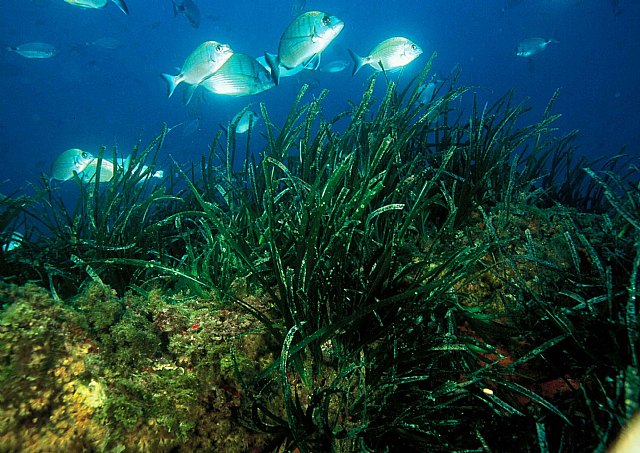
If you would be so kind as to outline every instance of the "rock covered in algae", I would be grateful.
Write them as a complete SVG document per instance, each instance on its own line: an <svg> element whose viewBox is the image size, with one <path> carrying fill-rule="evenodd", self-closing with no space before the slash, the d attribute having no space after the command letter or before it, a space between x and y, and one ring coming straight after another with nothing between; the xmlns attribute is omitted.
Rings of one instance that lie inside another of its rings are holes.
<svg viewBox="0 0 640 453"><path fill-rule="evenodd" d="M45 291L33 285L24 286L0 285L0 299L8 302L0 314L0 442L4 451L182 451L207 450L246 451L264 445L264 436L250 433L236 423L232 415L240 405L242 393L234 378L229 342L241 332L250 330L250 322L237 313L216 308L217 302L200 300L181 305L166 303L159 292L151 292L148 298L129 296L120 299L108 288L92 284L71 303L55 303ZM236 355L238 366L249 373L260 362L264 347L258 336L246 336L237 340Z"/></svg>
<svg viewBox="0 0 640 453"><path fill-rule="evenodd" d="M0 299L11 302L2 311L0 320L0 443L6 451L82 451L98 445L98 439L105 437L106 430L95 417L105 398L104 383L88 378L84 362L92 347L91 342L85 342L64 319L65 315L62 307L53 303L49 295L41 289L32 285L20 287L2 285L0 289Z"/></svg>

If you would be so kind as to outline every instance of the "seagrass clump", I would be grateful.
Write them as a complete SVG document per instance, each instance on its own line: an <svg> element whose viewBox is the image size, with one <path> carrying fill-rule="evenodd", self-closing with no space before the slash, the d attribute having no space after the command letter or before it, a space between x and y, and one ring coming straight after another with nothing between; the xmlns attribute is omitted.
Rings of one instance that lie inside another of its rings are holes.
<svg viewBox="0 0 640 453"><path fill-rule="evenodd" d="M204 182L188 180L199 210L189 217L199 238L189 259L180 265L180 274L194 286L211 290L251 312L280 347L278 357L256 382L245 382L248 408L242 412L246 422L274 436L274 446L307 451L329 450L444 449L501 449L516 438L535 449L606 441L602 430L578 440L569 427L586 421L572 413L567 396L591 391L573 367L561 375L558 358L584 350L587 339L572 329L583 312L567 306L566 295L577 293L563 286L558 298L535 277L559 284L569 274L573 285L593 269L572 238L578 237L584 249L596 239L558 207L557 226L540 231L538 225L549 217L539 209L550 204L544 178L549 166L565 151L573 135L554 138L552 100L540 121L522 126L527 106L513 103L511 93L484 110L474 107L467 121L454 105L468 89L453 86L427 104L418 101L426 72L402 92L391 82L380 102L374 99L375 79L371 82L360 103L333 119L323 118L322 107L326 92L303 105L304 87L280 130L275 130L263 105L266 147L256 160L247 148L242 166L233 165L239 152L232 132L225 143L215 142L203 171L218 161L218 171L208 171ZM271 303L271 311L257 308L231 290L227 283L240 277ZM557 235L572 263L582 267L577 275L543 244ZM516 433L505 434L500 426L516 423Z"/></svg>

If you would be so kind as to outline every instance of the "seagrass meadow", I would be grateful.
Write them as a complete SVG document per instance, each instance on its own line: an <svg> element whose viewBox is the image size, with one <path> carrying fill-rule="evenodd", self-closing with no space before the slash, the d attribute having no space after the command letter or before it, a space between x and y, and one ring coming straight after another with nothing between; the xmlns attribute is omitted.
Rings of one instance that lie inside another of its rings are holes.
<svg viewBox="0 0 640 453"><path fill-rule="evenodd" d="M325 91L312 96L302 88L284 124L275 127L262 105L263 137L250 129L248 140L236 141L234 125L216 136L201 161L187 168L175 165L162 182L151 178L167 129L147 146L133 149L132 164L107 183L77 183L77 202L69 205L44 177L31 195L12 194L0 198L1 242L8 243L16 229L25 235L19 247L4 247L0 257L0 450L5 451L202 451L275 452L514 451L568 452L605 451L639 405L637 285L640 262L640 197L637 168L622 155L594 163L579 159L571 145L575 131L562 135L554 126L553 100L539 119L510 93L487 105L468 87L457 87L455 74L428 102L421 96L430 67L416 79L402 85L374 76L360 99L335 118L324 117ZM117 163L117 150L102 149L100 156Z"/></svg>

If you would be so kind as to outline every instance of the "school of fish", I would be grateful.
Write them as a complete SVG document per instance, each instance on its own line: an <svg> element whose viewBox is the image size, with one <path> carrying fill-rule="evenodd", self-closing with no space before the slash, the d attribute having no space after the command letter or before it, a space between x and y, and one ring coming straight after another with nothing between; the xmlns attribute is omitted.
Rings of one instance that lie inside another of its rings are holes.
<svg viewBox="0 0 640 453"><path fill-rule="evenodd" d="M350 63L340 58L321 65L321 55L342 31L345 25L342 19L322 11L303 11L305 1L296 0L292 5L293 21L284 29L277 46L277 54L267 52L257 58L234 50L230 44L212 40L202 42L185 58L177 74L160 73L167 85L168 98L172 96L179 85L187 85L183 97L185 105L190 102L198 88L215 95L242 97L255 95L271 89L279 84L282 77L290 77L304 70L316 70L327 73L336 73L345 70ZM115 163L106 158L98 158L91 153L78 148L72 148L61 153L53 162L50 179L63 182L76 179L83 183L112 181L118 167L127 170L129 166L128 159L118 159ZM376 71L393 71L405 66L421 55L423 49L405 37L392 37L377 44L365 58L348 49L354 63L353 75L364 65L369 65ZM34 42L8 48L26 58L43 59L54 57L59 51L49 43ZM200 26L200 12L193 0L171 0L174 16L183 15L195 29ZM229 123L229 127L234 126L236 134L243 134L258 123L259 116L250 110L244 110L236 115ZM63 0L68 4L85 9L103 9L111 1L125 14L130 13L124 0ZM116 39L102 38L85 44L115 50L120 44ZM149 177L163 177L163 171L148 172Z"/></svg>
<svg viewBox="0 0 640 453"><path fill-rule="evenodd" d="M183 98L185 105L190 102L199 87L205 92L220 96L253 96L278 86L282 78L313 71L328 73L339 73L350 65L346 59L337 59L321 65L322 54L343 31L345 24L341 18L322 11L304 11L305 0L294 0L291 6L292 20L282 33L275 54L267 52L257 57L236 51L235 45L212 40L200 43L185 59L177 74L161 73L162 78L166 81L168 97L172 96L179 85L187 85ZM362 55L351 49L347 50L353 64L352 75L356 75L365 65L376 71L391 72L399 70L414 61L423 53L423 49L413 41L403 36L393 36L376 43L366 55ZM95 180L98 173L100 182L112 181L117 166L128 169L128 159L118 159L115 164L108 159L100 159L88 152L75 147L61 153L52 165L51 180L66 181L77 178L84 183ZM58 49L53 45L42 42L33 42L5 48L28 59L47 59L58 55ZM518 45L515 56L528 59L532 66L532 57L544 51L549 44L557 42L554 38L524 38ZM194 29L200 26L201 12L193 0L171 0L174 17L182 14ZM125 0L64 0L67 4L86 9L104 9L111 1L125 14L130 14ZM235 125L235 133L245 133L258 122L258 116L253 112L245 109L229 122L229 126ZM112 38L105 37L86 44L115 50L122 43ZM428 102L437 86L436 80L424 86L420 101ZM149 177L162 177L162 171L149 173Z"/></svg>

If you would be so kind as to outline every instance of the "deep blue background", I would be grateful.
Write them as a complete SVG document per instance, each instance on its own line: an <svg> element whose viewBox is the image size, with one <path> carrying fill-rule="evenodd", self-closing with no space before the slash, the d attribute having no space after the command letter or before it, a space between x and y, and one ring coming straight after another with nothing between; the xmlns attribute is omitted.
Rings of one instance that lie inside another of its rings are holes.
<svg viewBox="0 0 640 453"><path fill-rule="evenodd" d="M257 56L266 51L275 52L281 33L291 20L291 0L269 1L252 0L214 1L195 0L203 14L200 29L193 29L183 16L173 17L171 0L127 0L131 15L125 16L113 3L101 10L84 10L57 0L2 0L0 19L0 83L2 95L0 110L0 193L8 193L50 171L51 164L60 152L76 146L95 153L100 145L117 146L124 155L140 139L146 144L165 122L170 125L200 117L199 129L189 134L179 127L169 135L161 159L171 156L183 163L200 158L219 127L250 102L257 112L259 102L265 102L275 124L281 124L300 86L295 78L283 79L280 86L258 96L239 98L215 96L199 97L189 106L182 105L183 86L168 100L161 72L175 73L188 54L200 43L209 39L231 44L233 50ZM535 109L528 119L535 121L557 87L563 90L555 111L564 115L557 125L564 132L580 128L579 151L592 157L616 154L625 143L630 154L638 155L640 96L640 9L639 2L622 1L623 14L614 16L610 0L528 0L507 8L506 0L376 0L308 1L305 10L325 10L345 20L345 28L323 56L323 64L335 59L348 59L347 47L365 55L379 40L398 35L410 38L424 48L424 55L407 67L401 79L407 81L424 67L432 51L438 53L434 68L445 76L458 64L462 70L461 84L473 84L482 102L492 102L512 87L518 100L528 97ZM325 109L328 117L346 107L348 99L358 100L370 70L366 68L352 78L349 70L335 74L315 74L320 86L331 89ZM522 38L541 36L559 40L535 58L535 71L531 72L526 60L515 57L515 47ZM45 41L59 47L59 55L47 60L29 60L4 48L32 41ZM123 45L114 51L84 44L105 37L117 38ZM260 139L256 139L256 152L261 146Z"/></svg>

